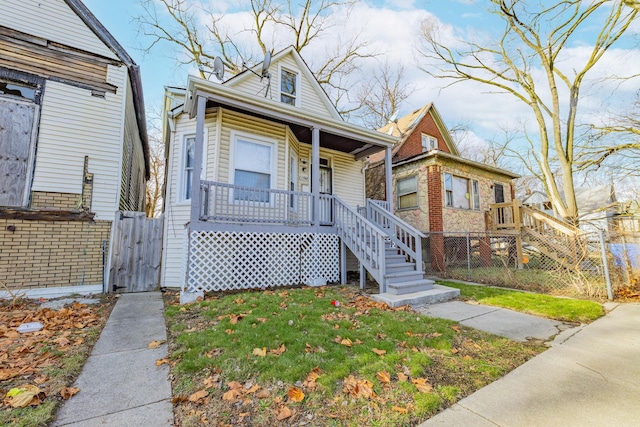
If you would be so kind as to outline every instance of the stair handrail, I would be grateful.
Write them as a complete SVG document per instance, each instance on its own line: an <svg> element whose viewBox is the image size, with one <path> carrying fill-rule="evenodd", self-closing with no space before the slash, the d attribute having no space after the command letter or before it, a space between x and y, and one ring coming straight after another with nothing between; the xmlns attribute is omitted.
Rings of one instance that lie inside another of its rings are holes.
<svg viewBox="0 0 640 427"><path fill-rule="evenodd" d="M389 238L385 233L355 210L346 204L338 197L334 195L333 197L335 214L334 219L337 232L342 241L351 251L356 256L360 262L378 283L380 287L380 293L386 293L386 288L385 273L386 269L385 262L385 243Z"/></svg>
<svg viewBox="0 0 640 427"><path fill-rule="evenodd" d="M576 236L584 233L583 231L576 227L539 210L524 205L520 207L522 212L521 219L523 226L527 227L532 224L527 223L527 216L536 221L542 222L561 233L571 236Z"/></svg>
<svg viewBox="0 0 640 427"><path fill-rule="evenodd" d="M388 210L389 203L370 199L367 199L366 206L367 219L379 227L390 237L392 242L409 258L410 262L415 262L415 271L423 271L422 258L422 238L426 238L426 235L396 216Z"/></svg>

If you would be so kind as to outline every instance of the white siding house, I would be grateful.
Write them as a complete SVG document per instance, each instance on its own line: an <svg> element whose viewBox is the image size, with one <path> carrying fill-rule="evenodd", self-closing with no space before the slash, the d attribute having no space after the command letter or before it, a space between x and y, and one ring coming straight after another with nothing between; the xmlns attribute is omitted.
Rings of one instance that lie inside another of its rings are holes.
<svg viewBox="0 0 640 427"><path fill-rule="evenodd" d="M127 53L79 0L1 0L0 5L0 163L0 175L7 178L0 181L0 280L12 287L33 289L72 287L74 292L103 290L112 223L117 210L144 210L145 182L148 177L148 145L139 68ZM16 258L25 267L19 269L14 266Z"/></svg>
<svg viewBox="0 0 640 427"><path fill-rule="evenodd" d="M345 281L348 257L360 262L362 279L366 269L381 286L381 292L407 293L432 284L422 280L419 234L379 205L365 198L363 160L370 154L384 150L388 157L396 137L344 122L296 50L291 47L273 55L268 68L261 64L222 83L189 77L185 88L166 88L163 121L164 140L168 147L168 169L165 202L165 229L161 284L168 287L179 287L184 294L215 290L258 288L306 283L311 285Z"/></svg>

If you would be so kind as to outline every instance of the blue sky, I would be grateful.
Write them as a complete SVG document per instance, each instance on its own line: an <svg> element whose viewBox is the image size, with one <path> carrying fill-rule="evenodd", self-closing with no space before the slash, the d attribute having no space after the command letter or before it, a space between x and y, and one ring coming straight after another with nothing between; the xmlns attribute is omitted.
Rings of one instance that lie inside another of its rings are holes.
<svg viewBox="0 0 640 427"><path fill-rule="evenodd" d="M141 67L146 105L150 107L161 104L162 88L166 85L181 85L185 84L188 71L186 67L179 68L172 53L159 47L146 54L143 50L151 43L151 39L138 32L138 24L134 19L141 14L141 8L136 0L83 0L85 4L91 11L112 34ZM462 19L468 22L472 21L477 22L478 12L473 0L443 0L421 1L406 0L384 1L379 0L371 3L374 7L396 12L420 9L428 10L448 22L453 22ZM411 105L407 110L414 109Z"/></svg>
<svg viewBox="0 0 640 427"><path fill-rule="evenodd" d="M359 2L344 31L361 31L366 40L392 62L404 64L406 76L413 86L413 90L400 112L400 116L433 101L448 127L465 124L471 129L468 136L472 142L481 145L492 139L498 140L504 136L504 128L517 126L531 117L527 107L508 96L490 93L487 88L471 82L447 87L448 81L432 78L416 67L415 41L422 19L431 18L443 25L444 33L457 36L481 32L502 31L502 24L483 10L489 2L482 0L379 0ZM137 0L84 0L86 5L125 48L141 67L147 112L160 107L164 85L185 85L189 67L178 68L174 53L168 45L159 45L149 53L142 52L152 41L139 33L135 18L142 13ZM599 114L605 107L619 103L630 103L638 87L637 83L619 85L609 81L607 85L583 85L585 114ZM601 64L599 72L601 77L611 74L621 74L640 69L640 48L636 40L635 46L627 44L616 50ZM572 46L571 56L563 60L561 65L571 71L572 61L580 61L589 53L587 38L595 35L588 29L581 34L586 38ZM211 4L221 7L227 6L227 17L233 18L240 0L212 0ZM303 53L308 63L313 52ZM635 31L640 33L640 25L635 25Z"/></svg>

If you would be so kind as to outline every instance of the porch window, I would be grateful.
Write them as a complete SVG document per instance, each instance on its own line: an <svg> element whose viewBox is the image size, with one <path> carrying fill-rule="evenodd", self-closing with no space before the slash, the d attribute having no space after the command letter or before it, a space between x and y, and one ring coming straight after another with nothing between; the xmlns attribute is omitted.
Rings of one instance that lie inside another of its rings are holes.
<svg viewBox="0 0 640 427"><path fill-rule="evenodd" d="M422 134L421 137L422 148L423 152L429 151L438 147L437 138L427 134Z"/></svg>
<svg viewBox="0 0 640 427"><path fill-rule="evenodd" d="M445 176L445 205L448 207L452 207L460 209L471 209L478 210L480 209L479 186L478 181L465 178L446 173Z"/></svg>
<svg viewBox="0 0 640 427"><path fill-rule="evenodd" d="M298 74L283 68L281 71L280 76L281 98L281 102L291 105L297 105L297 84Z"/></svg>
<svg viewBox="0 0 640 427"><path fill-rule="evenodd" d="M401 209L414 208L418 206L417 187L417 176L413 176L403 179L399 179L396 184L397 204L398 208Z"/></svg>
<svg viewBox="0 0 640 427"><path fill-rule="evenodd" d="M240 135L236 135L235 140L234 185L244 187L250 187L253 189L235 189L233 200L242 201L263 202L268 203L270 199L269 189L272 188L274 159L273 160L274 144Z"/></svg>

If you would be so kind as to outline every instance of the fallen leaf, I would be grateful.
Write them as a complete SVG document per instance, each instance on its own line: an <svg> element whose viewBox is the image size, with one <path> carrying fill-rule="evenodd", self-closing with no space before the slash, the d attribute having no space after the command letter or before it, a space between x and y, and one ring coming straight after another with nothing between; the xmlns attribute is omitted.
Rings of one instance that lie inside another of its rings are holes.
<svg viewBox="0 0 640 427"><path fill-rule="evenodd" d="M68 399L79 392L80 390L79 388L67 387L63 387L60 392L60 394L64 400Z"/></svg>
<svg viewBox="0 0 640 427"><path fill-rule="evenodd" d="M472 359L470 355L465 355L463 359L466 360L470 360Z"/></svg>
<svg viewBox="0 0 640 427"><path fill-rule="evenodd" d="M434 337L436 338L442 336L442 334L437 332L435 332L431 334L433 338Z"/></svg>
<svg viewBox="0 0 640 427"><path fill-rule="evenodd" d="M14 408L25 407L31 404L36 399L38 394L40 393L40 389L36 386L29 384L9 390L7 397L4 401L5 404Z"/></svg>
<svg viewBox="0 0 640 427"><path fill-rule="evenodd" d="M239 390L243 388L242 384L240 382L236 381L232 381L228 383L227 382L227 387L232 390Z"/></svg>
<svg viewBox="0 0 640 427"><path fill-rule="evenodd" d="M372 348L372 351L380 356L384 356L386 354L386 350L376 349L378 348Z"/></svg>
<svg viewBox="0 0 640 427"><path fill-rule="evenodd" d="M277 420L280 421L281 421L290 417L294 414L293 413L288 407L284 406L282 407L281 407L277 415Z"/></svg>
<svg viewBox="0 0 640 427"><path fill-rule="evenodd" d="M258 348L254 348L252 354L261 357L265 357L266 355L266 347L261 348L263 349Z"/></svg>
<svg viewBox="0 0 640 427"><path fill-rule="evenodd" d="M244 304L245 302L245 300L239 297L234 300L233 299L233 303L238 304Z"/></svg>
<svg viewBox="0 0 640 427"><path fill-rule="evenodd" d="M456 354L460 351L456 348L452 348L451 351L451 353Z"/></svg>
<svg viewBox="0 0 640 427"><path fill-rule="evenodd" d="M161 359L157 359L155 363L156 366L160 366L164 364L170 365L169 364L170 362L168 358L165 358Z"/></svg>
<svg viewBox="0 0 640 427"><path fill-rule="evenodd" d="M190 402L194 402L194 403L199 401L207 396L208 396L209 392L203 389L203 390L198 391L190 395L188 399Z"/></svg>
<svg viewBox="0 0 640 427"><path fill-rule="evenodd" d="M452 329L458 333L460 333L460 329L459 325L451 325L451 329Z"/></svg>
<svg viewBox="0 0 640 427"><path fill-rule="evenodd" d="M265 389L261 389L254 395L259 399L264 399L270 397L270 393L269 391Z"/></svg>
<svg viewBox="0 0 640 427"><path fill-rule="evenodd" d="M218 388L220 383L219 382L220 376L216 374L217 375L210 376L206 378L203 382L203 385L207 388Z"/></svg>
<svg viewBox="0 0 640 427"><path fill-rule="evenodd" d="M388 372L384 371L379 371L378 373L377 371L376 377L380 382L386 384L390 383L390 376Z"/></svg>
<svg viewBox="0 0 640 427"><path fill-rule="evenodd" d="M423 378L418 378L411 381L415 385L419 392L427 393L431 391L432 390L432 386L427 381L427 379Z"/></svg>
<svg viewBox="0 0 640 427"><path fill-rule="evenodd" d="M288 391L288 396L291 401L296 402L300 402L304 400L305 396L304 392L299 388L295 387L291 387Z"/></svg>
<svg viewBox="0 0 640 427"><path fill-rule="evenodd" d="M348 347L352 347L353 343L350 339L346 338L340 341L340 345L341 344Z"/></svg>
<svg viewBox="0 0 640 427"><path fill-rule="evenodd" d="M284 344L281 344L277 349L273 349L269 350L269 353L274 355L278 356L285 352L286 350L286 348Z"/></svg>
<svg viewBox="0 0 640 427"><path fill-rule="evenodd" d="M156 349L160 347L162 345L166 343L166 340L154 340L149 343L148 346L149 349Z"/></svg>
<svg viewBox="0 0 640 427"><path fill-rule="evenodd" d="M234 332L235 334L235 330L230 329L226 329L225 332L229 335L233 334Z"/></svg>
<svg viewBox="0 0 640 427"><path fill-rule="evenodd" d="M393 405L392 410L403 414L407 414L408 413L408 409L402 407L394 406Z"/></svg>
<svg viewBox="0 0 640 427"><path fill-rule="evenodd" d="M172 404L175 405L176 405L180 403L184 403L188 401L186 397L184 396L177 396L172 398Z"/></svg>
<svg viewBox="0 0 640 427"><path fill-rule="evenodd" d="M407 381L409 377L403 373L402 372L398 372L397 374L399 383L400 382L405 382Z"/></svg>
<svg viewBox="0 0 640 427"><path fill-rule="evenodd" d="M223 394L222 399L223 400L228 401L232 403L236 402L241 394L239 390L237 389L231 389Z"/></svg>

